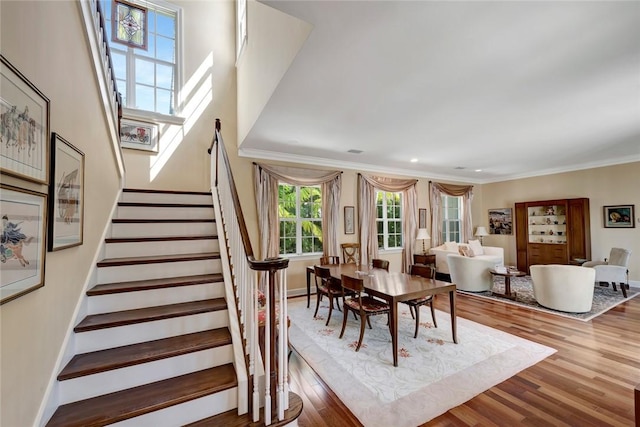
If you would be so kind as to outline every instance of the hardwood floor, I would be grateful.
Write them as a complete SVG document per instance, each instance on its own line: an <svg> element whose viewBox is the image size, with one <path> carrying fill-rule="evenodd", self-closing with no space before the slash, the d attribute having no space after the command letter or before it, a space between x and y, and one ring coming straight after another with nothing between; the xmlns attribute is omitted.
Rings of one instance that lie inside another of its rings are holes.
<svg viewBox="0 0 640 427"><path fill-rule="evenodd" d="M424 426L502 426L526 425L547 426L634 426L634 389L640 382L640 296L628 301L588 322L570 319L459 294L457 300L458 316L555 348L557 352L544 360L425 424ZM290 360L291 390L302 397L304 408L298 422L300 427L345 427L362 425L301 357L294 350ZM435 304L437 309L448 312L448 299L438 298Z"/></svg>

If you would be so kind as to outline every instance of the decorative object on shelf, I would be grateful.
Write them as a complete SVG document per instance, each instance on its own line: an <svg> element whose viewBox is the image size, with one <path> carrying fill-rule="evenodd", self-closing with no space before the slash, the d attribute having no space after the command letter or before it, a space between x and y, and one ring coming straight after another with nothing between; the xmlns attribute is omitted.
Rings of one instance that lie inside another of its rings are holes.
<svg viewBox="0 0 640 427"><path fill-rule="evenodd" d="M614 206L603 206L604 211L603 215L604 219L604 228L635 228L635 216L634 209L635 205L616 205Z"/></svg>
<svg viewBox="0 0 640 427"><path fill-rule="evenodd" d="M486 227L480 226L476 228L476 231L475 236L479 238L481 246L483 243L483 238L484 236L488 236L489 234L485 228Z"/></svg>
<svg viewBox="0 0 640 427"><path fill-rule="evenodd" d="M2 216L2 230L0 248L0 305L45 285L44 277L46 230L47 224L46 219L47 195L45 194L2 184L0 184L0 212Z"/></svg>
<svg viewBox="0 0 640 427"><path fill-rule="evenodd" d="M489 219L489 233L494 234L511 235L513 231L513 223L512 208L501 208L497 209L489 209L488 213Z"/></svg>
<svg viewBox="0 0 640 427"><path fill-rule="evenodd" d="M141 6L126 2L122 0L115 0L112 8L112 41L138 49L147 50L148 30L148 10Z"/></svg>
<svg viewBox="0 0 640 427"><path fill-rule="evenodd" d="M427 255L426 254L425 240L429 240L430 236L427 229L425 228L419 228L416 240L420 240L422 241L422 245L423 255Z"/></svg>
<svg viewBox="0 0 640 427"><path fill-rule="evenodd" d="M345 234L353 234L355 233L354 216L354 210L355 210L353 206L345 206L344 209L344 230Z"/></svg>
<svg viewBox="0 0 640 427"><path fill-rule="evenodd" d="M120 136L120 140L122 148L128 148L155 152L158 153L158 124L146 122L124 119L121 120Z"/></svg>
<svg viewBox="0 0 640 427"><path fill-rule="evenodd" d="M49 202L48 250L53 251L83 244L84 194L84 154L57 133L52 133L51 142L52 155L51 160L51 173L49 191Z"/></svg>
<svg viewBox="0 0 640 427"><path fill-rule="evenodd" d="M38 183L48 184L49 151L50 103L48 98L41 92L4 57L0 54L0 172Z"/></svg>
<svg viewBox="0 0 640 427"><path fill-rule="evenodd" d="M427 214L427 209L420 208L419 211L419 215L418 228L421 229L426 228Z"/></svg>

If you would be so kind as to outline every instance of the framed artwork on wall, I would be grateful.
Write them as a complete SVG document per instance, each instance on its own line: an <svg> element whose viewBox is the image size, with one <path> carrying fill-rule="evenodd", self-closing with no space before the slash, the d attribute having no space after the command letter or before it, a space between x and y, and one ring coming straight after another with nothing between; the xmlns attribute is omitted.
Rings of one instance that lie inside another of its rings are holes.
<svg viewBox="0 0 640 427"><path fill-rule="evenodd" d="M635 228L635 220L634 205L617 205L613 206L603 206L604 211L603 214L605 228Z"/></svg>
<svg viewBox="0 0 640 427"><path fill-rule="evenodd" d="M496 209L489 209L488 213L489 219L489 234L493 234L510 235L513 233L513 225L512 208L500 208Z"/></svg>
<svg viewBox="0 0 640 427"><path fill-rule="evenodd" d="M158 132L159 126L155 123L137 121L126 119L121 119L120 140L122 148L128 148L155 152L158 153Z"/></svg>
<svg viewBox="0 0 640 427"><path fill-rule="evenodd" d="M0 247L0 305L41 287L44 286L44 268L46 252L45 248L46 238L47 194L40 193L7 185L0 184L0 214L2 218L2 233Z"/></svg>
<svg viewBox="0 0 640 427"><path fill-rule="evenodd" d="M38 183L47 184L49 177L49 147L50 106L49 99L41 92L7 60L4 56L0 55L0 172Z"/></svg>
<svg viewBox="0 0 640 427"><path fill-rule="evenodd" d="M421 208L419 210L418 224L418 228L425 228L428 226L426 225L427 219L427 209Z"/></svg>
<svg viewBox="0 0 640 427"><path fill-rule="evenodd" d="M83 244L84 192L84 154L58 134L53 132L51 139L52 159L49 193L49 204L48 251L54 251Z"/></svg>
<svg viewBox="0 0 640 427"><path fill-rule="evenodd" d="M344 206L344 230L345 234L354 234L355 232L354 216L355 210L353 206Z"/></svg>

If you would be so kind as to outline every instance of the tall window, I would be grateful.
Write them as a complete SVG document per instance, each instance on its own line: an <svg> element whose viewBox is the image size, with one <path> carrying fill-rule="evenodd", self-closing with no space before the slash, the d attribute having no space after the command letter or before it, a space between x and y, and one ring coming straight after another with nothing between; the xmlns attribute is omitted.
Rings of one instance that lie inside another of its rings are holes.
<svg viewBox="0 0 640 427"><path fill-rule="evenodd" d="M442 219L443 223L442 232L442 240L445 242L450 241L461 242L461 234L462 220L463 204L462 197L442 195Z"/></svg>
<svg viewBox="0 0 640 427"><path fill-rule="evenodd" d="M236 0L237 10L237 17L236 27L237 31L236 38L236 59L238 59L246 42L247 36L247 0Z"/></svg>
<svg viewBox="0 0 640 427"><path fill-rule="evenodd" d="M378 239L378 247L381 249L387 249L402 248L402 193L397 193L377 191L376 196L377 225Z"/></svg>
<svg viewBox="0 0 640 427"><path fill-rule="evenodd" d="M114 41L112 35L112 1L102 1L106 23L107 35L113 63L118 89L122 96L124 107L171 115L175 113L177 85L177 65L179 56L177 38L179 33L178 22L179 8L160 0L152 1L144 1L128 0L128 2L147 9L147 49L136 48Z"/></svg>
<svg viewBox="0 0 640 427"><path fill-rule="evenodd" d="M286 184L279 184L279 202L278 200L280 227L280 254L304 254L319 253L323 252L322 237L322 215L321 190L319 186L297 186Z"/></svg>

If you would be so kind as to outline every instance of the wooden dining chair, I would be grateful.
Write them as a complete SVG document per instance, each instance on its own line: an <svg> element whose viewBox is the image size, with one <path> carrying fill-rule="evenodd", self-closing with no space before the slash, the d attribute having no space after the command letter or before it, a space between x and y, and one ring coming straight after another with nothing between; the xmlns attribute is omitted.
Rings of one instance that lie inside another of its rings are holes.
<svg viewBox="0 0 640 427"><path fill-rule="evenodd" d="M389 271L389 261L381 259L372 259L372 267L375 268L386 269L384 270Z"/></svg>
<svg viewBox="0 0 640 427"><path fill-rule="evenodd" d="M342 251L343 263L348 264L346 263L351 263L360 264L360 243L342 243L341 246Z"/></svg>
<svg viewBox="0 0 640 427"><path fill-rule="evenodd" d="M333 265L340 264L340 260L339 256L324 256L320 258L320 265Z"/></svg>
<svg viewBox="0 0 640 427"><path fill-rule="evenodd" d="M338 299L343 296L343 290L337 280L331 277L330 269L318 265L314 266L314 270L316 281L316 291L317 299L316 308L314 314L315 319L323 295L329 297L329 312L325 326L327 326L330 320L333 308L334 299L336 299L338 310L340 310Z"/></svg>
<svg viewBox="0 0 640 427"><path fill-rule="evenodd" d="M370 316L376 315L387 314L390 333L392 333L389 316L390 312L390 307L386 302L380 301L369 296L363 295L364 289L363 279L353 277L345 275L341 275L341 284L345 292L351 292L355 294L350 297L344 297L343 302L343 320L342 329L339 338L343 337L347 322L348 312L351 311L360 316L360 333L358 343L356 349L356 353L360 349L362 342L365 329L365 325Z"/></svg>
<svg viewBox="0 0 640 427"><path fill-rule="evenodd" d="M433 303L434 299L433 295L428 296L402 302L409 306L413 318L415 317L416 322L414 338L417 338L419 330L420 320L419 314L421 306L428 304L430 305L431 313L435 328L437 325ZM434 275L434 270L432 266L414 264L410 266L410 274L420 276L429 279L433 279Z"/></svg>

